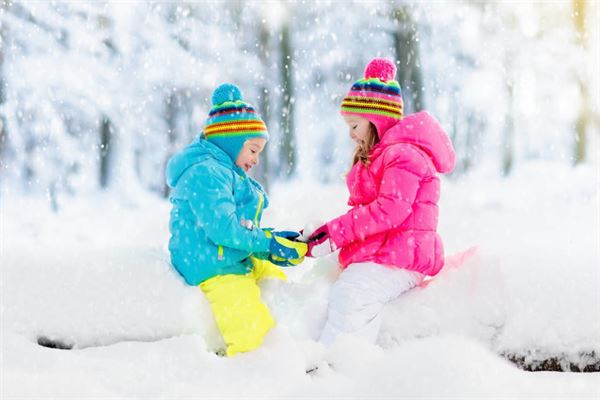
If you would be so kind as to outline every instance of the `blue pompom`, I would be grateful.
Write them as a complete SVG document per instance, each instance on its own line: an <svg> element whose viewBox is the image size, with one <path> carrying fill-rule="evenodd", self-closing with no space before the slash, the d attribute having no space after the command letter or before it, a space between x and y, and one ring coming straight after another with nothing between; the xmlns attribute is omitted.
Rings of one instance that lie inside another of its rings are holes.
<svg viewBox="0 0 600 400"><path fill-rule="evenodd" d="M242 100L242 94L240 90L236 85L228 83L224 83L217 87L214 91L212 97L212 105L218 105L228 101L235 101Z"/></svg>

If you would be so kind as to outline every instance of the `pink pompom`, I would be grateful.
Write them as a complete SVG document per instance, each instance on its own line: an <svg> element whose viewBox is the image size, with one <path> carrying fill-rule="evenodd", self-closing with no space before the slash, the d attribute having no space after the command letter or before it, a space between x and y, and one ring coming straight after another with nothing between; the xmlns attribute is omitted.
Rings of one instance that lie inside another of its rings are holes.
<svg viewBox="0 0 600 400"><path fill-rule="evenodd" d="M391 60L383 58L375 58L370 61L365 70L364 75L366 79L373 78L379 78L381 81L386 82L394 79L396 74L396 68L394 64Z"/></svg>

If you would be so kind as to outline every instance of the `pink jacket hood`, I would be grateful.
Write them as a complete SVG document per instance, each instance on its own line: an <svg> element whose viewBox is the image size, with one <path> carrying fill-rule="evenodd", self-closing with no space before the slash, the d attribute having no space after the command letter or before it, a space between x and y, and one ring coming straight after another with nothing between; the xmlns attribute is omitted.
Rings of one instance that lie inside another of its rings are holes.
<svg viewBox="0 0 600 400"><path fill-rule="evenodd" d="M455 164L455 153L451 142L448 136L435 118L426 111L422 111L405 117L380 135L380 143L373 150L372 157L375 158L388 146L395 143L408 143L416 146L430 156L438 173L447 173L453 171Z"/></svg>

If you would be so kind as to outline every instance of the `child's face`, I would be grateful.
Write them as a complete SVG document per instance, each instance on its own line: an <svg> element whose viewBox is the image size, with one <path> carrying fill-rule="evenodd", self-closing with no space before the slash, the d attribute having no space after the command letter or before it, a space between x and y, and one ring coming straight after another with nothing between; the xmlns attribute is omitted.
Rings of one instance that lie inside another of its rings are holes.
<svg viewBox="0 0 600 400"><path fill-rule="evenodd" d="M264 138L253 138L247 140L240 151L236 160L235 164L246 172L247 172L254 166L259 164L259 158L260 154L265 147L266 141Z"/></svg>
<svg viewBox="0 0 600 400"><path fill-rule="evenodd" d="M359 116L353 115L344 115L343 117L345 122L349 128L349 134L352 140L359 144L365 141L368 136L370 123L368 119Z"/></svg>

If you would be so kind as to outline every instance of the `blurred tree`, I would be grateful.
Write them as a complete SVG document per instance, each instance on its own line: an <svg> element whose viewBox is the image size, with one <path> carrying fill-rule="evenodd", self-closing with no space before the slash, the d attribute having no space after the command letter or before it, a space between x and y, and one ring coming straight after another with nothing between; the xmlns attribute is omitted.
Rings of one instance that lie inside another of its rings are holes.
<svg viewBox="0 0 600 400"><path fill-rule="evenodd" d="M110 185L114 168L113 163L115 158L114 153L116 130L114 123L110 115L110 110L106 110L100 117L99 131L100 137L98 149L99 149L99 184L100 188L105 189ZM115 64L115 58L118 53L113 41L112 34L113 21L104 8L102 8L86 16L87 19L95 22L92 29L96 31L95 33L105 49L103 61L108 62L111 66Z"/></svg>
<svg viewBox="0 0 600 400"><path fill-rule="evenodd" d="M120 92L112 89L120 86L118 80L114 79L116 53L112 39L112 22L105 5L93 3L73 3L13 2L2 16L2 26L11 31L10 55L6 55L4 72L11 75L10 85L2 87L8 90L3 108L8 119L7 130L14 133L8 139L14 156L13 165L19 165L18 175L27 191L40 191L48 196L53 210L58 208L60 194L73 194L76 177L97 176L97 179L79 179L77 184L91 188L110 184L111 161L119 159L109 155L114 146L107 146L108 136L102 121L109 119L114 128L118 101L111 102Z"/></svg>
<svg viewBox="0 0 600 400"><path fill-rule="evenodd" d="M185 86L181 87L164 88L165 100L164 109L160 118L165 120L166 127L166 150L164 153L164 161L161 168L161 180L152 184L162 188L162 196L167 197L170 191L166 181L166 164L168 160L178 149L179 144L187 145L191 138L197 136L201 130L201 124L194 120L193 115L194 103L199 100L199 95L190 87Z"/></svg>
<svg viewBox="0 0 600 400"><path fill-rule="evenodd" d="M101 119L100 127L99 154L99 185L102 189L106 189L109 185L110 172L111 168L112 154L114 131L114 126L109 117L103 116Z"/></svg>
<svg viewBox="0 0 600 400"><path fill-rule="evenodd" d="M266 19L262 18L257 22L258 38L258 55L261 63L262 69L258 83L259 89L259 99L258 106L261 116L268 128L270 127L271 115L271 92L272 88L270 84L269 71L272 61L271 42L272 33ZM269 175L269 146L266 146L261 155L261 162L254 172L255 176L261 183L268 193L270 184Z"/></svg>
<svg viewBox="0 0 600 400"><path fill-rule="evenodd" d="M590 102L588 88L588 76L586 76L586 69L581 67L575 71L580 93L580 103L577 120L575 126L575 140L574 163L578 164L585 161L586 157L587 137L587 130L591 119ZM573 20L575 27L577 48L578 46L585 55L587 51L586 8L586 0L572 0L573 14Z"/></svg>
<svg viewBox="0 0 600 400"><path fill-rule="evenodd" d="M502 155L502 174L507 177L511 172L513 168L515 159L515 109L514 105L515 101L515 70L514 63L517 56L515 47L511 45L507 45L503 49L504 82L506 97L506 109L504 113L504 122L502 132L502 145L501 149ZM508 28L508 34L516 32L517 28L516 16L512 13L507 13L504 17L504 23Z"/></svg>
<svg viewBox="0 0 600 400"><path fill-rule="evenodd" d="M167 131L167 151L165 157L163 172L163 176L165 176L166 165L169 159L175 151L175 149L178 137L177 124L177 118L178 110L180 110L182 105L182 97L180 91L171 91L166 100L165 111L165 115ZM163 197L168 197L170 190L165 178L163 185Z"/></svg>
<svg viewBox="0 0 600 400"><path fill-rule="evenodd" d="M280 57L282 101L281 108L281 123L282 137L280 149L280 158L281 166L280 173L283 178L287 179L292 176L297 166L297 150L295 146L295 131L294 118L295 114L294 81L294 56L292 48L292 37L290 31L290 19L285 17L281 24L280 43Z"/></svg>
<svg viewBox="0 0 600 400"><path fill-rule="evenodd" d="M514 165L515 145L514 140L515 134L514 111L514 81L512 63L511 57L506 57L505 62L506 72L505 83L507 110L504 114L504 121L502 133L502 145L501 149L502 155L502 174L507 177L511 172Z"/></svg>
<svg viewBox="0 0 600 400"><path fill-rule="evenodd" d="M4 61L7 44L7 29L5 24L1 24L0 27L0 175L1 177L5 169L3 168L4 162L4 155L7 139L7 122L4 105L6 101L6 81L4 75ZM0 0L0 13L4 14L9 6L9 2L6 0Z"/></svg>
<svg viewBox="0 0 600 400"><path fill-rule="evenodd" d="M399 82L402 88L405 111L405 115L423 110L425 108L424 101L424 95L423 78L421 68L417 25L412 16L411 8L405 4L399 4L392 10L392 18L397 24L397 29L393 30L394 47L397 59L399 63L398 70Z"/></svg>

